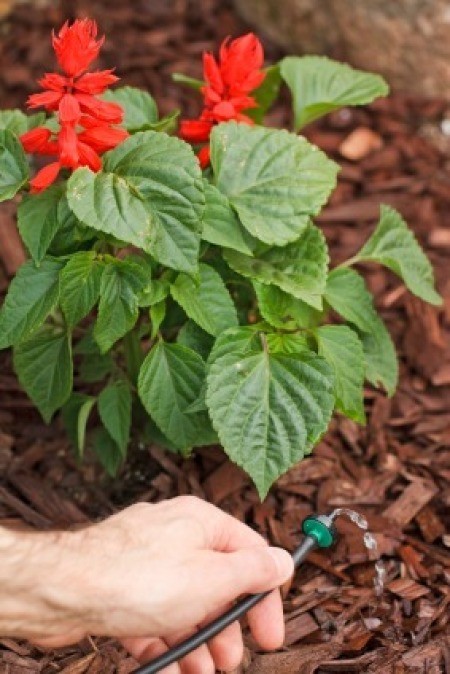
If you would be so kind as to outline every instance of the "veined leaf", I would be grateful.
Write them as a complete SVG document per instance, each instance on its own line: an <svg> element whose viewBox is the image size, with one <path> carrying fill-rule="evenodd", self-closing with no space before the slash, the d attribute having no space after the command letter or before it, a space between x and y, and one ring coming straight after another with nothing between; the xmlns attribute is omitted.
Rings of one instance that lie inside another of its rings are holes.
<svg viewBox="0 0 450 674"><path fill-rule="evenodd" d="M250 257L232 250L224 250L224 258L233 270L238 273L264 284L274 285L316 309L322 309L322 296L325 290L328 265L328 251L324 237L320 230L310 223L299 240L284 247L274 247L255 257Z"/></svg>
<svg viewBox="0 0 450 674"><path fill-rule="evenodd" d="M85 167L74 172L68 183L68 198L70 207L78 218L89 226L114 236L119 240L135 245L151 255L161 263L178 270L190 273L195 272L197 268L200 239L201 220L204 206L204 195L200 168L191 148L180 140L162 133L147 131L133 136L104 156L104 171L95 174Z"/></svg>
<svg viewBox="0 0 450 674"><path fill-rule="evenodd" d="M388 206L382 206L380 219L376 228L371 237L353 259L354 262L370 261L377 262L389 268L402 279L411 292L428 302L438 305L442 304L442 299L434 288L434 277L432 265L423 251L412 232L398 212Z"/></svg>
<svg viewBox="0 0 450 674"><path fill-rule="evenodd" d="M196 352L206 361L212 348L214 341L213 337L202 329L193 320L188 320L180 330L177 336L177 343L187 347Z"/></svg>
<svg viewBox="0 0 450 674"><path fill-rule="evenodd" d="M145 408L161 430L174 445L185 453L195 446L209 444L216 439L211 427L206 413L187 413L187 409L199 398L205 378L205 364L199 355L190 349L179 344L159 342L151 349L142 366L138 382L138 393Z"/></svg>
<svg viewBox="0 0 450 674"><path fill-rule="evenodd" d="M28 115L24 114L21 110L15 109L10 110L6 109L7 110L0 110L0 130L5 129L10 131L19 136L23 134L27 131L39 126L45 122L46 115L42 112L36 114Z"/></svg>
<svg viewBox="0 0 450 674"><path fill-rule="evenodd" d="M117 103L123 108L124 112L123 126L131 133L138 131L147 125L158 121L158 112L156 103L153 97L147 92L141 89L129 86L124 86L105 92L102 97L106 101Z"/></svg>
<svg viewBox="0 0 450 674"><path fill-rule="evenodd" d="M5 301L0 311L0 348L5 348L13 344L17 344L30 336L35 330L41 326L47 316L57 304L59 295L59 273L63 265L60 261L48 258L44 260L38 269L32 261L25 262L19 269L15 277L11 282Z"/></svg>
<svg viewBox="0 0 450 674"><path fill-rule="evenodd" d="M104 426L110 435L117 444L123 456L126 457L126 450L130 436L131 421L132 399L129 387L124 381L116 381L103 389L98 398L98 409L100 417Z"/></svg>
<svg viewBox="0 0 450 674"><path fill-rule="evenodd" d="M133 327L137 320L139 312L138 305L138 297L147 282L146 274L139 265L126 261L115 261L109 263L104 270L101 278L100 299L97 321L94 328L94 337L99 346L102 353L106 352Z"/></svg>
<svg viewBox="0 0 450 674"><path fill-rule="evenodd" d="M377 98L388 94L389 88L384 79L379 75L354 69L345 64L334 61L322 56L290 56L283 59L280 64L281 75L291 91L292 95L296 130L332 111L345 106L354 106L363 105L371 102Z"/></svg>
<svg viewBox="0 0 450 674"><path fill-rule="evenodd" d="M79 456L82 457L84 453L86 433L86 428L90 413L96 401L94 397L79 393L74 391L62 409L62 418L68 435Z"/></svg>
<svg viewBox="0 0 450 674"><path fill-rule="evenodd" d="M363 346L366 365L366 378L376 386L383 385L389 395L393 395L397 386L398 376L398 363L394 345L388 331L374 308L372 295L367 289L363 280L356 271L348 268L338 268L329 273L325 295L325 299L332 308L350 323L356 327Z"/></svg>
<svg viewBox="0 0 450 674"><path fill-rule="evenodd" d="M363 395L363 388L365 375L363 346L356 333L349 326L339 325L326 325L318 328L315 333L318 341L319 354L332 366L335 376L336 407L341 412L352 419L360 423L365 423L365 415Z"/></svg>
<svg viewBox="0 0 450 674"><path fill-rule="evenodd" d="M218 348L213 350L210 359L206 398L213 424L228 455L251 476L263 498L274 481L305 454L327 429L334 405L332 369L324 360L312 352L291 353L271 352L259 347L244 354L240 348L217 357L229 336L226 332L218 340Z"/></svg>
<svg viewBox="0 0 450 674"><path fill-rule="evenodd" d="M228 198L223 194L214 186L206 180L204 181L206 204L203 219L203 227L202 238L210 243L233 249L248 255L252 255L252 249L253 245L252 238L240 223L229 202Z"/></svg>
<svg viewBox="0 0 450 674"><path fill-rule="evenodd" d="M45 326L26 341L15 347L14 352L14 367L20 382L28 395L39 410L46 423L49 423L53 414L58 408L62 407L69 397L72 390L73 375L70 333Z"/></svg>
<svg viewBox="0 0 450 674"><path fill-rule="evenodd" d="M18 208L18 226L20 234L32 257L36 263L41 262L58 231L64 228L69 222L73 227L73 215L69 209L65 193L66 187L62 184L51 186L39 194L26 195Z"/></svg>
<svg viewBox="0 0 450 674"><path fill-rule="evenodd" d="M314 327L318 322L323 314L301 300L287 293L276 286L254 282L253 285L255 289L258 301L258 308L263 318L269 323L275 327L290 330L294 330L299 327Z"/></svg>
<svg viewBox="0 0 450 674"><path fill-rule="evenodd" d="M83 251L73 255L61 273L60 279L61 305L68 324L72 327L87 315L99 298L100 292L101 278L104 267L98 260L94 251Z"/></svg>
<svg viewBox="0 0 450 674"><path fill-rule="evenodd" d="M176 301L184 310L188 316L207 332L214 336L219 335L222 331L238 325L236 309L226 287L219 274L211 267L205 264L201 264L199 270L199 281L196 285L193 279L185 274L180 274L171 287L171 294Z"/></svg>
<svg viewBox="0 0 450 674"><path fill-rule="evenodd" d="M230 203L237 213L242 224L252 236L270 245L282 246L299 238L309 223L310 217L319 213L335 186L338 166L319 150L304 139L284 131L231 122L214 127L211 136L211 159L217 188L228 197Z"/></svg>
<svg viewBox="0 0 450 674"><path fill-rule="evenodd" d="M117 444L109 434L105 428L100 427L93 432L92 444L93 450L101 464L110 476L110 477L115 478L123 461L123 454Z"/></svg>
<svg viewBox="0 0 450 674"><path fill-rule="evenodd" d="M29 174L29 168L23 148L19 140L13 132L6 129L0 131L0 202L10 199L15 196L28 180Z"/></svg>

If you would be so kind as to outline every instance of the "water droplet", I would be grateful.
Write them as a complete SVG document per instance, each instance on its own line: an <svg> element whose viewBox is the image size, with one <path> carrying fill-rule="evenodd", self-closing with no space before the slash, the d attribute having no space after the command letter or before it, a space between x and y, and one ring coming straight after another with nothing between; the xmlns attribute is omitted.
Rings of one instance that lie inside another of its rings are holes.
<svg viewBox="0 0 450 674"><path fill-rule="evenodd" d="M346 508L336 508L331 515L331 518L334 519L339 516L344 515L346 516L354 523L360 528L366 530L368 526L367 520L360 514L350 509Z"/></svg>
<svg viewBox="0 0 450 674"><path fill-rule="evenodd" d="M376 574L374 580L375 593L377 597L380 597L383 593L386 576L386 570L382 559L379 559L375 564L375 570Z"/></svg>
<svg viewBox="0 0 450 674"><path fill-rule="evenodd" d="M377 546L377 544L376 540L373 535L369 532L365 532L363 539L365 547L369 550L376 550Z"/></svg>

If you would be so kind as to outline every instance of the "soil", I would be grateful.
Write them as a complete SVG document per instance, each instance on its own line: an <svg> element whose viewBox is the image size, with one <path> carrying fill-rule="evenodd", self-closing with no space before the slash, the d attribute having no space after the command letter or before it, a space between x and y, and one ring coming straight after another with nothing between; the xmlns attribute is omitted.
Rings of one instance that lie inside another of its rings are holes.
<svg viewBox="0 0 450 674"><path fill-rule="evenodd" d="M320 220L330 245L333 264L354 253L372 231L380 203L392 204L404 214L431 258L445 305L434 309L413 298L392 274L372 266L363 270L394 339L401 361L400 387L392 399L369 387L366 391L367 427L337 417L315 452L279 480L263 504L243 473L227 461L220 448L201 449L187 462L154 446L135 444L126 467L116 481L108 480L89 456L81 467L75 460L58 419L46 427L15 380L8 351L0 353L0 524L21 527L71 527L102 518L137 500L153 502L191 492L214 503L258 529L273 543L291 549L299 539L299 522L312 511L325 512L338 506L354 508L366 517L378 544L377 554L365 550L360 531L350 522L340 521L341 538L335 549L313 554L284 591L287 635L286 646L280 653L263 654L247 639L246 659L239 671L251 674L294 674L368 672L382 674L450 672L450 534L449 529L450 479L450 227L450 143L445 102L394 95L363 110L342 110L308 129L307 136L334 157L342 166L338 188ZM177 71L200 77L202 50L216 48L222 37L246 31L227 0L85 1L57 4L44 2L18 5L0 22L0 98L2 107L22 106L40 73L53 67L48 33L68 15L94 16L108 37L100 66L116 67L124 83L146 87L157 97L162 114L180 106L187 117L198 111L196 95L171 83L170 72ZM93 639L50 654L13 639L0 639L0 672L6 674L65 674L129 673L136 665L115 641ZM10 207L0 209L0 293L24 257ZM386 587L380 598L374 592L374 560L381 554L387 570ZM287 124L288 110L285 100L270 115L271 125ZM280 56L270 44L266 44L268 62Z"/></svg>

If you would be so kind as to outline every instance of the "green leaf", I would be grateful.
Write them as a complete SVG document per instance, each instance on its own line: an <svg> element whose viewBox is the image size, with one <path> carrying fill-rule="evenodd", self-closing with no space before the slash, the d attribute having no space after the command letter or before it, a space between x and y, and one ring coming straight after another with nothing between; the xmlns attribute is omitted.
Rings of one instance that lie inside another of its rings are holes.
<svg viewBox="0 0 450 674"><path fill-rule="evenodd" d="M427 302L437 305L442 304L442 299L434 288L434 275L432 265L420 246L413 233L409 228L399 213L389 206L381 206L381 217L373 234L356 256L352 258L352 262L359 262L368 261L377 262L389 268L402 279L410 291Z"/></svg>
<svg viewBox="0 0 450 674"><path fill-rule="evenodd" d="M306 351L311 351L311 345L308 336L304 333L298 333L294 334L290 333L280 333L269 333L265 335L265 337L270 352L281 352L286 354L299 353Z"/></svg>
<svg viewBox="0 0 450 674"><path fill-rule="evenodd" d="M198 283L185 274L180 274L171 287L171 293L176 302L183 308L187 315L209 334L216 336L228 328L237 326L238 322L236 309L226 287L219 274L211 267L202 263L199 268L199 279Z"/></svg>
<svg viewBox="0 0 450 674"><path fill-rule="evenodd" d="M157 335L164 320L166 315L166 303L164 299L161 302L154 304L150 307L151 333L151 338L154 339Z"/></svg>
<svg viewBox="0 0 450 674"><path fill-rule="evenodd" d="M14 367L20 383L28 395L39 410L46 423L49 423L54 412L64 404L70 396L73 381L71 344L70 333L45 326L28 340L15 347L14 352Z"/></svg>
<svg viewBox="0 0 450 674"><path fill-rule="evenodd" d="M138 305L138 297L147 281L145 273L139 265L126 261L117 260L107 265L103 272L101 279L100 298L97 321L94 330L94 337L99 346L102 353L107 352L115 342L125 335L133 327L137 320L139 312Z"/></svg>
<svg viewBox="0 0 450 674"><path fill-rule="evenodd" d="M274 285L316 309L322 309L322 296L325 290L328 265L328 252L324 236L318 228L310 224L303 233L299 240L284 247L274 247L256 257L250 257L232 250L224 250L224 258L233 270L242 275L265 284Z"/></svg>
<svg viewBox="0 0 450 674"><path fill-rule="evenodd" d="M39 113L31 115L26 115L21 110L15 109L13 110L0 110L0 130L8 130L19 136L32 129L44 123L46 118L45 113Z"/></svg>
<svg viewBox="0 0 450 674"><path fill-rule="evenodd" d="M290 330L294 330L299 327L311 327L316 326L322 315L322 314L301 300L285 292L276 286L272 285L266 285L256 282L253 283L255 289L258 301L258 307L263 319L275 327Z"/></svg>
<svg viewBox="0 0 450 674"><path fill-rule="evenodd" d="M153 123L147 125L141 130L152 130L158 132L164 132L170 135L177 128L177 124L180 114L181 110L175 110L175 111Z"/></svg>
<svg viewBox="0 0 450 674"><path fill-rule="evenodd" d="M263 82L256 90L251 93L251 96L254 97L259 107L246 110L245 113L250 117L258 124L262 124L265 115L275 101L279 94L281 79L279 64L274 64L265 69L266 76Z"/></svg>
<svg viewBox="0 0 450 674"><path fill-rule="evenodd" d="M128 385L122 381L116 381L103 389L98 398L98 408L100 417L104 426L110 435L117 444L124 458L126 455L126 449L129 441L131 424L132 396Z"/></svg>
<svg viewBox="0 0 450 674"><path fill-rule="evenodd" d="M188 320L180 330L177 336L177 343L187 347L195 351L205 360L207 359L214 343L214 339L206 332L201 328L192 320Z"/></svg>
<svg viewBox="0 0 450 674"><path fill-rule="evenodd" d="M187 408L199 398L205 377L205 364L199 355L190 349L179 344L159 342L151 349L142 366L138 382L138 393L145 408L161 430L174 445L185 453L195 446L213 443L215 436L211 430L207 414L203 413L193 414L186 413Z"/></svg>
<svg viewBox="0 0 450 674"><path fill-rule="evenodd" d="M104 171L95 174L85 167L74 172L68 183L68 195L69 205L79 219L90 227L114 236L119 240L137 246L167 266L190 273L195 272L197 268L204 197L200 166L190 147L180 140L162 133L149 131L136 134L104 156Z"/></svg>
<svg viewBox="0 0 450 674"><path fill-rule="evenodd" d="M207 403L214 426L227 454L250 475L257 487L261 497L265 496L273 482L300 459L327 429L334 405L332 369L324 360L312 352L290 353L269 353L260 346L243 353L241 347L231 351L226 344L227 354L218 356L231 334L229 330L217 340L218 346L213 349L207 382Z"/></svg>
<svg viewBox="0 0 450 674"><path fill-rule="evenodd" d="M82 457L84 453L86 432L87 423L92 409L96 401L94 397L79 393L74 391L62 409L62 416L66 431L72 444L77 450L79 456Z"/></svg>
<svg viewBox="0 0 450 674"><path fill-rule="evenodd" d="M296 130L332 111L345 106L357 106L369 103L381 96L386 96L389 91L389 87L383 78L379 75L353 69L348 65L334 61L322 56L306 56L302 57L290 56L283 59L280 65L282 77L291 91L293 99L295 126Z"/></svg>
<svg viewBox="0 0 450 674"><path fill-rule="evenodd" d="M43 192L36 194L26 195L18 208L18 226L21 236L33 259L38 263L43 259L57 232L73 220L73 216L68 207L65 191L65 185L60 184L51 186Z"/></svg>
<svg viewBox="0 0 450 674"><path fill-rule="evenodd" d="M174 82L179 83L195 90L199 91L206 84L205 81L193 78L187 76L182 73L174 72L176 73L172 73L172 78Z"/></svg>
<svg viewBox="0 0 450 674"><path fill-rule="evenodd" d="M138 88L128 86L124 86L113 90L109 90L103 94L102 98L107 101L120 104L124 111L124 119L122 124L131 134L140 130L148 124L158 122L158 112L156 103L152 96L147 92Z"/></svg>
<svg viewBox="0 0 450 674"><path fill-rule="evenodd" d="M252 248L253 244L252 239L245 229L241 225L226 196L221 193L218 189L205 180L204 182L206 203L203 219L203 227L202 238L210 243L233 249L245 254L252 255Z"/></svg>
<svg viewBox="0 0 450 674"><path fill-rule="evenodd" d="M104 265L98 261L95 251L83 251L73 255L61 273L60 278L61 306L69 326L73 327L88 314L98 300L100 294L101 278Z"/></svg>
<svg viewBox="0 0 450 674"><path fill-rule="evenodd" d="M149 285L144 289L139 298L139 306L146 307L152 306L161 302L170 294L170 284L168 280L164 278L152 279Z"/></svg>
<svg viewBox="0 0 450 674"><path fill-rule="evenodd" d="M0 348L5 348L13 344L17 344L32 334L35 330L41 326L47 316L57 304L59 295L59 273L63 265L60 261L52 259L44 259L39 268L31 261L24 263L19 269L15 277L11 282L5 301L0 311Z"/></svg>
<svg viewBox="0 0 450 674"><path fill-rule="evenodd" d="M394 345L388 331L373 306L373 297L367 289L363 280L356 271L346 268L337 268L330 273L328 278L325 296L326 301L339 314L357 328L358 334L363 345L366 368L366 378L376 386L382 385L390 396L394 394L397 385L398 377L398 363Z"/></svg>
<svg viewBox="0 0 450 674"><path fill-rule="evenodd" d="M93 383L101 381L113 370L114 362L110 353L103 354L102 355L98 349L98 354L85 355L82 359L79 369L79 373L81 380L85 383Z"/></svg>
<svg viewBox="0 0 450 674"><path fill-rule="evenodd" d="M336 405L337 409L350 418L360 423L365 423L365 415L363 393L364 379L365 375L363 346L356 333L349 326L339 325L326 325L318 328L315 333L318 341L319 354L332 366L335 376L335 383Z"/></svg>
<svg viewBox="0 0 450 674"><path fill-rule="evenodd" d="M297 239L307 227L310 217L319 213L335 186L338 166L319 150L304 139L282 130L268 129L230 122L216 126L211 133L211 160L218 189L227 196L231 205L236 211L243 226L256 238L270 245L284 245Z"/></svg>
<svg viewBox="0 0 450 674"><path fill-rule="evenodd" d="M94 452L98 458L101 464L107 472L112 478L116 477L124 458L120 449L113 439L109 434L105 428L97 428L93 434L92 444Z"/></svg>
<svg viewBox="0 0 450 674"><path fill-rule="evenodd" d="M15 196L28 180L29 174L29 170L27 160L21 144L19 140L13 132L5 129L0 131L0 202L10 199Z"/></svg>

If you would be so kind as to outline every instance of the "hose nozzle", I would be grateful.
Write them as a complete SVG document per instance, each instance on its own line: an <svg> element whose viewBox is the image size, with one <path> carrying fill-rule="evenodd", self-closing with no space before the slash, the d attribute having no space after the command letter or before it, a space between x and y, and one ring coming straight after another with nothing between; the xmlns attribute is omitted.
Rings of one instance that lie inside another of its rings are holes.
<svg viewBox="0 0 450 674"><path fill-rule="evenodd" d="M334 523L333 513L330 515L312 515L306 518L302 524L302 531L305 535L314 538L319 548L328 548L336 542L337 536L337 532Z"/></svg>

